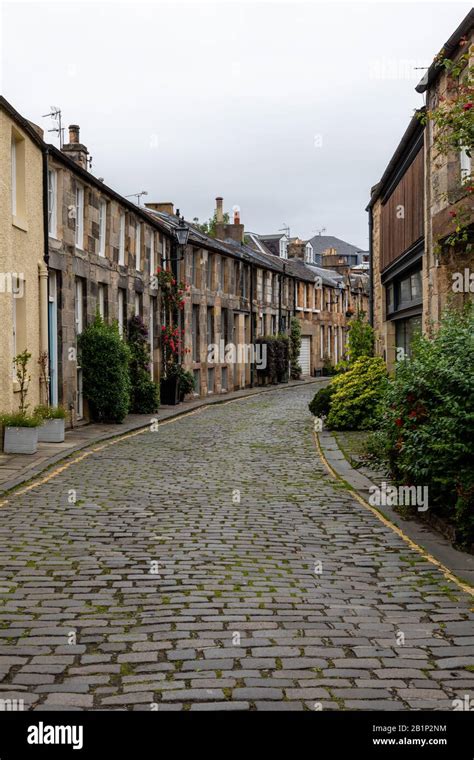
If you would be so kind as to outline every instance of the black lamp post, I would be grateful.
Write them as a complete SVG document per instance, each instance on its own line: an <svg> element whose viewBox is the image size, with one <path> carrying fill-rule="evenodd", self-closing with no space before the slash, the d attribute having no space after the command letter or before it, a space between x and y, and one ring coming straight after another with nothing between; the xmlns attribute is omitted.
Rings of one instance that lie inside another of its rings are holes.
<svg viewBox="0 0 474 760"><path fill-rule="evenodd" d="M164 269L166 261L173 262L181 261L184 257L185 249L188 241L190 229L186 224L183 216L180 217L178 212L179 225L174 230L175 243L176 243L181 252L179 256L168 258L164 256L162 258L162 265Z"/></svg>

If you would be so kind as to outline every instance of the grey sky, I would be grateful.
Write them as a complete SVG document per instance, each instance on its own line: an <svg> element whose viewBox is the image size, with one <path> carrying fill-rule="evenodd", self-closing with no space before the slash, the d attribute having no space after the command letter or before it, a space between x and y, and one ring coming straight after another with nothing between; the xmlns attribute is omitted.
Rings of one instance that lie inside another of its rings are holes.
<svg viewBox="0 0 474 760"><path fill-rule="evenodd" d="M415 108L424 102L413 88L424 72L413 69L428 64L470 9L470 3L325 3L307 2L175 3L3 3L1 92L23 115L47 129L54 124L40 117L53 105L62 107L63 124L79 123L82 139L93 157L92 172L124 195L147 189L149 201L173 201L188 218L211 216L215 195L223 195L226 209L240 205L242 222L253 232L274 233L287 222L293 235L310 238L319 228L366 249L368 242L365 207L371 186L379 179Z"/></svg>

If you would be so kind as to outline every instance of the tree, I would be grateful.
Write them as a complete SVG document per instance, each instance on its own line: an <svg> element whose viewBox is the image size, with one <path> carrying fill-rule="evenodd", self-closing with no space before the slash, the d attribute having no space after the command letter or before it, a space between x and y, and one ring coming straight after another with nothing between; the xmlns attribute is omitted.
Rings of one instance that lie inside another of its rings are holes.
<svg viewBox="0 0 474 760"><path fill-rule="evenodd" d="M216 237L217 213L215 210L213 216L206 222L200 223L197 217L193 219L193 221L197 228L202 232L214 238ZM225 212L223 215L223 220L225 224L229 223L230 217L229 213Z"/></svg>
<svg viewBox="0 0 474 760"><path fill-rule="evenodd" d="M347 349L349 361L351 365L361 357L372 357L374 353L374 330L365 319L365 312L359 311L356 317L351 320L349 324L349 329Z"/></svg>

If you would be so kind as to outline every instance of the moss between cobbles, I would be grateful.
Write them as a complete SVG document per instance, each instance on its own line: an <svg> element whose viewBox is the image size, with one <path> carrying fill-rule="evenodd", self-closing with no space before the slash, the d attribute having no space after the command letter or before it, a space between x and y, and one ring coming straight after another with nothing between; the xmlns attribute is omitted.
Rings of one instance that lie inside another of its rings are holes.
<svg viewBox="0 0 474 760"><path fill-rule="evenodd" d="M120 668L120 676L122 676L133 675L135 667L130 663L125 662L127 663L121 663Z"/></svg>

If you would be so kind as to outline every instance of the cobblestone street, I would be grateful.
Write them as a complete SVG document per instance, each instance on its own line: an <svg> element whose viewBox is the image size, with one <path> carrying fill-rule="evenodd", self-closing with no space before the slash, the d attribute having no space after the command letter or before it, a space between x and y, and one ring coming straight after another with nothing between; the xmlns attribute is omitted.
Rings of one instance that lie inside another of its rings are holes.
<svg viewBox="0 0 474 760"><path fill-rule="evenodd" d="M12 494L3 509L0 533L1 594L0 663L2 699L22 699L28 709L230 710L453 709L453 699L474 698L474 630L471 598L386 526L327 473L316 452L307 405L315 391L312 385L273 392L207 408L115 443L62 469L49 481L21 495Z"/></svg>

